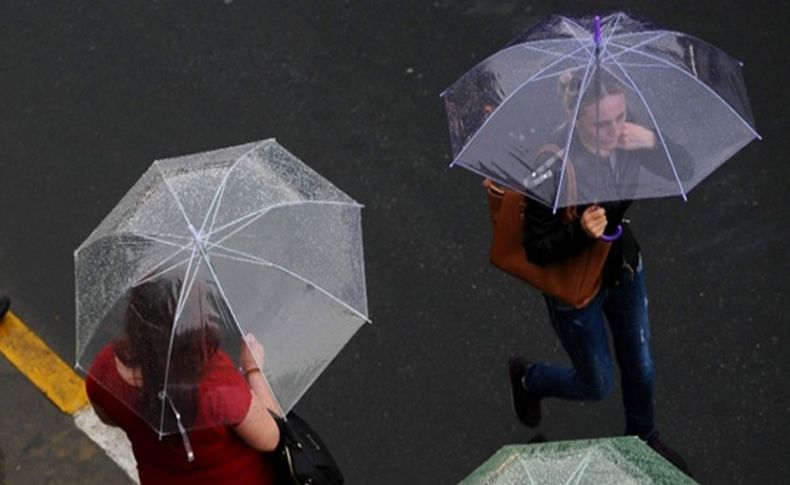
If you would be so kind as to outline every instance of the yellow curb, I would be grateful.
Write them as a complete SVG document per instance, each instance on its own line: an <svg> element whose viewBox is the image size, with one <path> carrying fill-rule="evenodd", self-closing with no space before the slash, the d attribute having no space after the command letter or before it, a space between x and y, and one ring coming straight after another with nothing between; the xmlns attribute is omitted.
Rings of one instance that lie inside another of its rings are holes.
<svg viewBox="0 0 790 485"><path fill-rule="evenodd" d="M76 373L71 366L67 364L21 321L10 311L0 323L0 352L15 366L55 404L62 411L68 414L73 414L88 404L88 400L85 390L83 381Z"/></svg>

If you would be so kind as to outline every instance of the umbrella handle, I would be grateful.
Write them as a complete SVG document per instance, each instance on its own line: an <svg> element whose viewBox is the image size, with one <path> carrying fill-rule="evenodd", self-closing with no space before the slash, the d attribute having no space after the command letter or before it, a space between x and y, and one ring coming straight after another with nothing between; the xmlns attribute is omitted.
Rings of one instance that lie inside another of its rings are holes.
<svg viewBox="0 0 790 485"><path fill-rule="evenodd" d="M610 235L605 235L607 234L602 235L600 239L606 242L613 242L615 241L621 237L623 233L623 229L621 224L618 224L618 225L614 234Z"/></svg>

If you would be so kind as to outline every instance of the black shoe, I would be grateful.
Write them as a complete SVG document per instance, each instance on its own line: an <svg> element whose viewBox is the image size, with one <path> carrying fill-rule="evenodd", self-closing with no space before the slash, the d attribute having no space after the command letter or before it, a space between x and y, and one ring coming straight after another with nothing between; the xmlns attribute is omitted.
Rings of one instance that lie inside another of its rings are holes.
<svg viewBox="0 0 790 485"><path fill-rule="evenodd" d="M654 432L647 438L647 445L681 471L690 477L692 476L691 472L684 458L679 453L660 441L658 432Z"/></svg>
<svg viewBox="0 0 790 485"><path fill-rule="evenodd" d="M516 357L511 357L508 362L508 371L513 408L519 420L525 425L532 428L536 427L540 423L541 417L540 397L525 388L522 380L531 363L524 358Z"/></svg>
<svg viewBox="0 0 790 485"><path fill-rule="evenodd" d="M3 320L10 306L10 298L5 295L0 295L0 320Z"/></svg>

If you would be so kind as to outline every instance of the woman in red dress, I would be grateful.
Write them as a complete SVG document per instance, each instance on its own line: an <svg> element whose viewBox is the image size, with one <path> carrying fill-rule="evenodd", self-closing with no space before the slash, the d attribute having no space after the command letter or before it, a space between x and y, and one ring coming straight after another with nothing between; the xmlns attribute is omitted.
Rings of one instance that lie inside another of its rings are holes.
<svg viewBox="0 0 790 485"><path fill-rule="evenodd" d="M96 356L86 379L86 390L97 414L105 423L124 429L131 443L142 484L254 483L276 484L276 466L272 452L279 443L279 429L270 412L278 409L257 363L263 362L263 348L250 333L240 345L239 370L227 353L221 350L218 332L224 322L215 299L197 284L183 298L187 302L180 311L176 312L182 285L181 279L160 277L134 288L124 318L125 335L104 347ZM176 314L180 314L177 329L173 329Z"/></svg>

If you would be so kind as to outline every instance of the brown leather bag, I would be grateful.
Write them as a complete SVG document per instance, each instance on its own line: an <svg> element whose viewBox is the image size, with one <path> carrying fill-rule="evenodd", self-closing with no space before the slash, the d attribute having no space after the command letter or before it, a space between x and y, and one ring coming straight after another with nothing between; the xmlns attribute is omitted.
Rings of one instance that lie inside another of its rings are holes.
<svg viewBox="0 0 790 485"><path fill-rule="evenodd" d="M601 284L602 272L611 244L598 240L582 251L561 261L541 266L528 261L526 251L523 245L523 217L528 199L521 194L510 190L499 188L487 179L483 183L487 189L490 213L493 229L490 260L493 265L505 272L525 281L537 289L576 308L582 308L596 296ZM566 166L566 174L569 188L568 197L575 200L575 181L572 166L569 162ZM574 206L565 210L563 221L569 223L577 217ZM556 154L559 150L556 146L548 146L540 151L541 154L551 151Z"/></svg>

